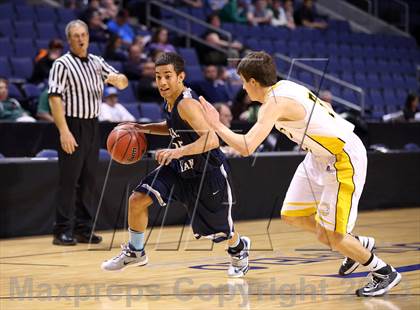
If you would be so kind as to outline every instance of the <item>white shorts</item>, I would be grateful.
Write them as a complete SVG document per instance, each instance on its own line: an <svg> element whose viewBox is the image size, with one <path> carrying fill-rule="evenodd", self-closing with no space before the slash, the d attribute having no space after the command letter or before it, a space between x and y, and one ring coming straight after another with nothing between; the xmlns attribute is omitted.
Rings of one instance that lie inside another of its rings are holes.
<svg viewBox="0 0 420 310"><path fill-rule="evenodd" d="M282 208L281 214L285 216L310 216L316 213L315 220L322 226L331 231L335 231L343 234L350 233L354 228L357 216L358 204L365 182L367 166L367 159L366 150L360 139L354 134L350 141L345 144L343 151L329 158L320 159L309 153L298 167L295 173L287 192Z"/></svg>

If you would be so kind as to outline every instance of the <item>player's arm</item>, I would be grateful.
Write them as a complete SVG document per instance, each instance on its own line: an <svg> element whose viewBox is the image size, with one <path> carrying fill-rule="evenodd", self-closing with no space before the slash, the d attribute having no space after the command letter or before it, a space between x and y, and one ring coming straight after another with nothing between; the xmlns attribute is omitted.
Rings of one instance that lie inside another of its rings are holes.
<svg viewBox="0 0 420 310"><path fill-rule="evenodd" d="M169 135L169 132L166 121L162 121L164 122L152 123L145 124L141 124L134 122L124 122L118 125L130 124L133 125L142 132L147 134L160 135Z"/></svg>
<svg viewBox="0 0 420 310"><path fill-rule="evenodd" d="M219 137L236 150L243 156L247 156L251 155L270 133L277 119L282 118L284 113L284 105L277 102L274 97L270 98L259 110L257 122L245 135L235 133L220 122L218 113L215 108L202 97L199 98L205 112L205 116Z"/></svg>
<svg viewBox="0 0 420 310"><path fill-rule="evenodd" d="M75 149L78 145L67 124L65 117L61 96L57 95L49 95L49 102L51 110L52 115L55 123L59 131L60 137L60 142L61 146L66 153L71 154L75 151Z"/></svg>
<svg viewBox="0 0 420 310"><path fill-rule="evenodd" d="M200 154L219 147L219 140L213 129L211 127L207 122L204 116L202 108L200 106L199 102L193 99L183 99L178 105L178 111L182 119L188 123L191 127L200 137L194 142L176 149L167 149L156 151L156 160L161 164L169 164L172 159L177 159L186 156Z"/></svg>

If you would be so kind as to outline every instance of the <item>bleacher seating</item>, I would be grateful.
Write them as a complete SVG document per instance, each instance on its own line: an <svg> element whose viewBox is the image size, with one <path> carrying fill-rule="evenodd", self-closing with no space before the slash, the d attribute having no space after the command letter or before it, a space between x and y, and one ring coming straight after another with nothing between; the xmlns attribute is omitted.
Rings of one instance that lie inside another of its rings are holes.
<svg viewBox="0 0 420 310"><path fill-rule="evenodd" d="M314 57L329 58L327 73L361 87L366 93L366 106L372 109L372 115L378 116L401 107L408 91L417 91L419 87L416 77L416 64L420 64L420 54L414 38L379 34L371 35L351 31L348 21L330 20L328 29L322 31L304 28L298 28L293 31L286 28L266 26L258 27L243 24L223 23L222 29L231 32L234 38L242 41L247 47L257 50L264 50L270 53L280 53L292 57ZM49 40L55 37L65 38L64 30L66 23L78 15L70 9L28 5L22 0L0 4L0 75L14 78L27 79L31 76L34 57L40 48L47 48ZM178 52L186 59L187 84L204 78L196 50L192 48L177 47ZM355 103L359 102L359 95L325 79L322 86L331 90L333 94ZM317 85L319 78L308 72L293 69L292 77L309 85ZM128 88L120 92L119 97L122 103L136 103L136 84L131 82ZM162 11L162 17L169 23L185 29L189 26L186 20L166 11ZM204 20L210 12L208 6L202 9L182 8L183 12ZM136 109L138 117L145 117L143 113L162 116L153 106L144 105L129 108ZM102 54L104 46L91 42L90 53ZM196 35L201 35L205 30L202 26L192 23L190 29ZM325 63L318 61L306 61L307 64L321 70L325 69ZM289 72L289 67L277 59L278 70L285 73ZM122 62L109 62L118 70L122 70Z"/></svg>

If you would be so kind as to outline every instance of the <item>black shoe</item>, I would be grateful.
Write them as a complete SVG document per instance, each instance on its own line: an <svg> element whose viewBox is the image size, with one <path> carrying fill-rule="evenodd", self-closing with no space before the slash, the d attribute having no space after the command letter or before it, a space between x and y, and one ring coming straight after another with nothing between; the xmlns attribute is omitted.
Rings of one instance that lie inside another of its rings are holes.
<svg viewBox="0 0 420 310"><path fill-rule="evenodd" d="M102 241L102 237L97 235L93 234L91 239L91 233L89 232L75 232L74 235L77 240L77 242L82 243L87 243L98 244Z"/></svg>
<svg viewBox="0 0 420 310"><path fill-rule="evenodd" d="M375 272L371 272L369 276L371 277L369 283L365 286L357 290L356 291L356 295L360 297L381 296L388 292L391 289L400 283L401 279L401 274L397 272L394 268L388 265L379 270ZM379 273L384 268L389 268L390 272L386 274Z"/></svg>
<svg viewBox="0 0 420 310"><path fill-rule="evenodd" d="M345 257L339 269L339 275L344 276L348 275L355 271L358 267L360 264L352 259L347 257ZM367 237L367 242L365 246L363 246L371 252L374 250L375 243L375 239L372 237Z"/></svg>
<svg viewBox="0 0 420 310"><path fill-rule="evenodd" d="M72 235L68 233L60 233L54 235L53 242L54 245L62 245L67 246L76 245L77 243L76 239L74 239Z"/></svg>

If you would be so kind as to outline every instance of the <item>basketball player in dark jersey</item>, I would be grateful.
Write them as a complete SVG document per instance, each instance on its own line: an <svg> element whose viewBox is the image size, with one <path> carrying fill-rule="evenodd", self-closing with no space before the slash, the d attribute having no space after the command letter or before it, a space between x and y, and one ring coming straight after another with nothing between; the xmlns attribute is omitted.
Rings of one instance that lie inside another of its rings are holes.
<svg viewBox="0 0 420 310"><path fill-rule="evenodd" d="M217 136L205 120L202 109L195 93L190 89L184 86L183 82L185 77L183 58L175 53L163 53L156 61L156 81L160 94L165 100L166 120L160 123L135 125L145 133L171 136L170 148L156 151L156 158L160 166L144 178L136 188L130 197L128 221L130 238L128 244L122 245L122 252L117 256L102 263L102 269L108 271L120 270L130 266L141 266L147 264L147 258L144 247L144 234L148 221L148 207L154 204L160 207L165 207L173 200L181 202L187 206L191 219L191 225L196 238L205 237L209 238L216 242L227 240L229 245L228 252L231 258L231 263L228 270L228 275L232 277L243 277L249 269L248 256L250 245L250 239L244 236L240 236L234 229L231 214L233 198L228 169L224 155L219 148L219 140Z"/></svg>

